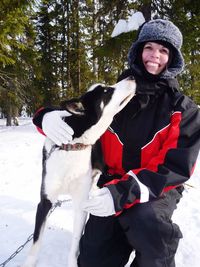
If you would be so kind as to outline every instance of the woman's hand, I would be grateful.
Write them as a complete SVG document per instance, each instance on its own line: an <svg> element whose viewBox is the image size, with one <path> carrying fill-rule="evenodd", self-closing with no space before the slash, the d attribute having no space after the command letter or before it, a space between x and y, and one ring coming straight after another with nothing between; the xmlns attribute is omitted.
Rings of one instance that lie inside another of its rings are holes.
<svg viewBox="0 0 200 267"><path fill-rule="evenodd" d="M104 187L105 188L95 190L95 191L91 194L89 199L83 202L81 206L83 210L96 216L105 217L110 216L115 214L114 202L111 194L108 188Z"/></svg>
<svg viewBox="0 0 200 267"><path fill-rule="evenodd" d="M65 117L70 116L72 115L68 112L64 110L60 111L61 110L54 110L56 111L52 111L45 114L42 121L42 129L46 136L59 146L62 144L66 144L70 142L74 133L72 128L66 123L64 122L62 118Z"/></svg>

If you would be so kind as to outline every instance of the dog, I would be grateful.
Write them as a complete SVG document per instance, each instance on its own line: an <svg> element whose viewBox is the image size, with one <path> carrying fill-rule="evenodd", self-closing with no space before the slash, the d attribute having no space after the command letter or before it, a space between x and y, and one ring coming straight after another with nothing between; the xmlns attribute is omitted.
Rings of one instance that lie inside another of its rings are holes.
<svg viewBox="0 0 200 267"><path fill-rule="evenodd" d="M47 216L52 206L57 201L59 194L67 194L71 195L74 209L74 223L71 247L68 260L68 267L77 267L77 259L79 252L79 242L82 235L87 217L87 213L81 210L81 203L88 198L92 182L92 147L109 126L117 113L122 110L135 94L136 86L135 80L131 77L119 82L112 86L108 86L101 84L92 85L86 93L77 99L67 100L62 103L62 108L67 110L72 115L64 118L65 122L73 128L74 134L72 142L60 147L53 143L50 139L46 138L43 149L43 165L41 191L41 198L37 208L34 233L33 238L33 243L25 263L21 266L26 267L31 267L36 266L38 252L39 252L42 234L44 229Z"/></svg>

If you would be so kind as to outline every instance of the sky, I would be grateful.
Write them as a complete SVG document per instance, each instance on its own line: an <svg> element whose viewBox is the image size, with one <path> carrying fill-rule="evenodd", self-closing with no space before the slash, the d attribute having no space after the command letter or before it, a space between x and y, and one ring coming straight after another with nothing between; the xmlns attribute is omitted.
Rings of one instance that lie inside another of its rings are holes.
<svg viewBox="0 0 200 267"><path fill-rule="evenodd" d="M26 242L27 238L33 233L35 212L39 199L41 176L41 165L42 149L44 138L34 127L30 118L19 118L20 125L16 126L6 127L3 119L0 120L0 219L0 235L1 239L0 246L0 265L19 247ZM184 237L180 242L176 257L176 267L199 267L200 261L200 210L199 206L200 192L200 158L199 156L195 171L192 177L189 181L177 210L174 212L173 219L181 228ZM67 201L53 212L48 219L38 263L37 267L44 267L48 266L53 267L67 267L67 260L72 234L73 216L72 205L71 201ZM12 267L18 267L24 262L31 244L29 241L28 244L5 266ZM65 196L64 199L69 199L69 196Z"/></svg>

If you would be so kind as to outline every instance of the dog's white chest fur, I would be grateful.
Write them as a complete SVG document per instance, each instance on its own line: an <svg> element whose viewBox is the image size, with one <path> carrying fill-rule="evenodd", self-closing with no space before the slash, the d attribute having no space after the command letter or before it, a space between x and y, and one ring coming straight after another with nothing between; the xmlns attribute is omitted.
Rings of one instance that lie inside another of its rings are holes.
<svg viewBox="0 0 200 267"><path fill-rule="evenodd" d="M73 151L67 151L58 149L52 152L46 163L46 167L47 175L48 179L45 179L44 182L45 193L52 202L55 202L59 194L68 194L72 195L75 194L79 187L79 183L89 183L91 180L92 171L91 166L91 146L89 146L83 150ZM51 142L48 138L45 143L45 147L48 148Z"/></svg>

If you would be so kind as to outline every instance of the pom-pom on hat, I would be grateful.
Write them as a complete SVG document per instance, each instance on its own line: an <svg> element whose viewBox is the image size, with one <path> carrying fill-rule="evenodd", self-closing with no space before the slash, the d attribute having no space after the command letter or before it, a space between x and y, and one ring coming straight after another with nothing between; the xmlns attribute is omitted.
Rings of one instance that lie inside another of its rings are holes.
<svg viewBox="0 0 200 267"><path fill-rule="evenodd" d="M137 70L136 61L138 51L141 45L144 45L144 43L152 41L162 41L171 45L173 49L173 57L168 67L161 75L162 78L174 77L182 71L184 66L184 60L182 54L180 50L182 46L183 38L181 33L177 26L176 26L171 22L167 20L159 19L154 19L156 20L151 20L145 23L142 27L139 33L138 38L132 45L129 51L128 56L128 62L130 67Z"/></svg>

